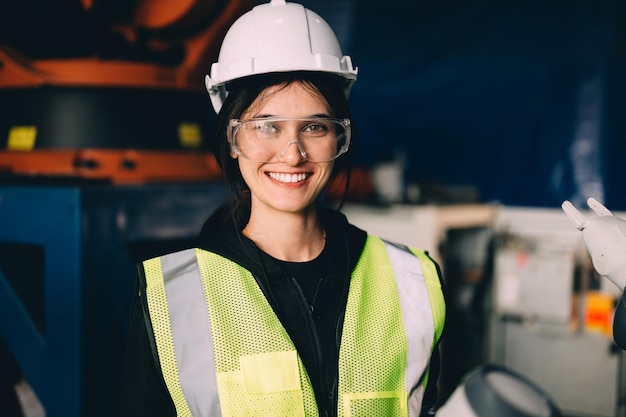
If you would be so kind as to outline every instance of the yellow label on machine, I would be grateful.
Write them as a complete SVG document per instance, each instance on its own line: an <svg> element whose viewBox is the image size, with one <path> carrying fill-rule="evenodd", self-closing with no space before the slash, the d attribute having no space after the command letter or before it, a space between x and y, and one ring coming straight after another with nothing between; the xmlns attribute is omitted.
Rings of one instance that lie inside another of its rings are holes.
<svg viewBox="0 0 626 417"><path fill-rule="evenodd" d="M202 142L202 138L200 126L196 123L188 122L181 122L178 127L178 133L180 145L184 148L190 148L195 149L199 148Z"/></svg>
<svg viewBox="0 0 626 417"><path fill-rule="evenodd" d="M7 149L13 151L29 151L33 149L35 145L36 140L37 128L34 126L15 126L10 129L7 144Z"/></svg>
<svg viewBox="0 0 626 417"><path fill-rule="evenodd" d="M612 322L614 310L614 298L610 295L591 291L586 295L585 322L585 329L589 331L594 331L609 336L612 334Z"/></svg>

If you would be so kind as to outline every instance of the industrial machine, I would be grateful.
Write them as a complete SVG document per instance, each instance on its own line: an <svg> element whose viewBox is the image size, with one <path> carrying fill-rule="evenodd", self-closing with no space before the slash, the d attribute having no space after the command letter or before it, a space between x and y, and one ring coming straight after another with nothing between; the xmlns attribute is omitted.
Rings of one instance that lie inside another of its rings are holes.
<svg viewBox="0 0 626 417"><path fill-rule="evenodd" d="M235 18L254 4L251 0L179 1L149 1L145 0L104 2L83 0L72 2L52 2L38 1L0 6L3 23L0 35L0 131L5 139L0 150L0 175L7 176L100 179L115 183L205 181L219 178L219 171L206 147L213 116L204 88L204 75L215 56L225 31Z"/></svg>
<svg viewBox="0 0 626 417"><path fill-rule="evenodd" d="M561 415L552 399L536 384L510 369L490 364L478 368L470 373L444 406L437 413L437 417L458 416L484 417L499 416L557 416ZM623 291L626 286L626 221L615 215L594 198L588 198L588 205L597 216L588 218L579 211L568 201L563 202L562 209L576 229L582 232L584 245L590 256L596 272L614 284L621 293L613 311L611 333L616 344L622 350L626 349L626 296ZM542 314L558 323L559 309L551 308L549 303L511 302L511 298L525 299L523 295L512 296L525 290L507 288L507 304L510 312L515 310ZM606 388L609 393L601 396L603 400L610 399L603 407L590 410L588 415L597 415L598 411L623 415L621 394L615 391L614 381L601 381L602 389ZM566 258L572 259L569 255L565 255L566 262L557 260L563 255L556 255L551 271L556 273L551 278L567 277L572 271L567 269L573 265ZM603 353L590 350L582 351L575 346L581 344L574 339L568 339L570 346L574 345L574 351L583 356L579 362L602 357ZM573 392L583 398L598 392L595 384L589 383L587 389L583 388ZM563 300L555 304L567 303L570 282L566 282ZM592 372L586 375L591 382L595 377ZM616 376L614 372L607 372L604 376ZM557 241L552 234L552 246ZM546 258L543 262L550 264L550 259ZM581 365L570 364L570 368ZM590 347L585 341L583 346ZM547 288L550 295L555 295ZM571 403L564 404L571 408ZM585 411L573 410L580 413ZM622 374L616 377L623 378ZM536 292L532 297L536 298Z"/></svg>
<svg viewBox="0 0 626 417"><path fill-rule="evenodd" d="M436 417L561 417L561 413L551 398L540 388L521 374L497 365L488 364L478 367L470 372L448 400L436 413Z"/></svg>
<svg viewBox="0 0 626 417"><path fill-rule="evenodd" d="M0 250L0 337L13 358L0 357L0 364L14 358L20 372L49 417L110 416L114 414L135 277L134 261L192 240L211 211L226 198L221 174L208 145L215 117L204 84L204 76L217 55L220 42L230 24L257 2L249 0L123 0L103 1L91 0L57 1L36 0L0 4Z"/></svg>
<svg viewBox="0 0 626 417"><path fill-rule="evenodd" d="M560 209L516 207L501 207L493 225L494 234L493 277L487 315L489 326L486 361L521 373L547 393L567 416L615 417L624 415L624 384L626 373L624 353L614 342L612 335L612 316L620 291L607 279L603 279L597 275L582 236ZM609 242L611 234L604 237Z"/></svg>

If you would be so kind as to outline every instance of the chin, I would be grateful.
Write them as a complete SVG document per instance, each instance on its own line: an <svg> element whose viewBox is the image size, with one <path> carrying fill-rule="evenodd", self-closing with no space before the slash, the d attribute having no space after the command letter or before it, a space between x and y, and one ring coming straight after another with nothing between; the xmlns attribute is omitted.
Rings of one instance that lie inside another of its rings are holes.
<svg viewBox="0 0 626 417"><path fill-rule="evenodd" d="M282 202L278 200L274 200L271 205L271 207L278 211L296 213L300 212L304 212L313 208L314 206L314 201L305 203L296 204L292 201L288 201Z"/></svg>

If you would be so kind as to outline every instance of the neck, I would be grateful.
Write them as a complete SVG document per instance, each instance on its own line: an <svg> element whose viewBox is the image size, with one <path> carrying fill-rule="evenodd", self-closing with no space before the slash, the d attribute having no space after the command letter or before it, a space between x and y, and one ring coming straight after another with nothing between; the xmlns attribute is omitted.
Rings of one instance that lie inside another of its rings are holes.
<svg viewBox="0 0 626 417"><path fill-rule="evenodd" d="M294 262L303 262L311 260L319 256L325 246L326 232L321 225L316 210L306 215L298 215L286 212L284 216L267 216L263 218L257 218L251 213L250 219L247 225L243 230L244 235L253 241L263 251L273 257L282 260Z"/></svg>

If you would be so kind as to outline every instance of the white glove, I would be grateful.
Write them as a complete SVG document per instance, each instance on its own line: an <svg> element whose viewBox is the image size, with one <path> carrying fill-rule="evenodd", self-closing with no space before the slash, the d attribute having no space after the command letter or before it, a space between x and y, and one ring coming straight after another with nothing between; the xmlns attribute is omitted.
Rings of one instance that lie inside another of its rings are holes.
<svg viewBox="0 0 626 417"><path fill-rule="evenodd" d="M583 240L591 257L594 268L601 275L605 276L615 284L622 292L626 286L626 221L616 216L594 198L589 198L586 203L598 215L588 219L581 213L567 200L562 203L562 209L576 228L582 231Z"/></svg>

